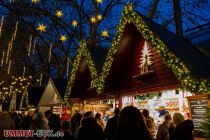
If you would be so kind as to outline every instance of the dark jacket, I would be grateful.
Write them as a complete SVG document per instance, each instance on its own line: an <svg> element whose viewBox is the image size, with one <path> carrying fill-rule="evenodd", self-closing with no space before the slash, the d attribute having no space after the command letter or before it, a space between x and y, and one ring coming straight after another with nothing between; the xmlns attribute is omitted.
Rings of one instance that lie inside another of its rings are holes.
<svg viewBox="0 0 210 140"><path fill-rule="evenodd" d="M186 120L180 124L175 128L174 133L173 140L192 140L194 139L193 132L194 126L192 121L190 120Z"/></svg>
<svg viewBox="0 0 210 140"><path fill-rule="evenodd" d="M95 119L96 118L90 117L86 118L83 119L81 128L79 130L79 135L77 140L105 140L105 137L102 129L97 123Z"/></svg>
<svg viewBox="0 0 210 140"><path fill-rule="evenodd" d="M115 115L115 116L109 119L108 120L104 131L105 133L105 137L106 135L107 140L110 140L112 138L117 126L118 116L119 115Z"/></svg>

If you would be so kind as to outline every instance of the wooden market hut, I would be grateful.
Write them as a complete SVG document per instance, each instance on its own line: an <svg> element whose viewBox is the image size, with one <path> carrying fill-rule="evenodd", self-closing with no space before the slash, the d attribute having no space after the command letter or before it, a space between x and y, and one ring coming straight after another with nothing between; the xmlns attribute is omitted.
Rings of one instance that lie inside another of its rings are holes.
<svg viewBox="0 0 210 140"><path fill-rule="evenodd" d="M192 93L210 93L210 61L188 41L175 35L174 33L164 28L160 25L133 10L132 6L128 5L123 11L121 21L120 21L116 35L113 39L112 44L108 51L104 48L100 47L87 47L84 41L82 42L75 59L64 98L65 102L68 102L69 98L77 97L86 98L105 98L107 97L136 94L179 88L189 91ZM141 72L141 60L143 48L146 41L148 44L148 49L150 50L152 65L147 67L147 72Z"/></svg>
<svg viewBox="0 0 210 140"><path fill-rule="evenodd" d="M57 113L62 113L62 106L64 102L63 101L64 94L66 89L67 81L68 80L62 79L58 79L52 78L50 77L46 86L40 100L38 104L39 108L39 110L44 112L46 110L53 110L54 107L54 110L57 110Z"/></svg>

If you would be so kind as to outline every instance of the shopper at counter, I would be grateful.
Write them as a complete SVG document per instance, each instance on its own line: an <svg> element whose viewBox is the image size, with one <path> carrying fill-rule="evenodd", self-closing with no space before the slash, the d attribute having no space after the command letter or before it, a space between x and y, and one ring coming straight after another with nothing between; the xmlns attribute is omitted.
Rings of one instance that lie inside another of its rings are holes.
<svg viewBox="0 0 210 140"><path fill-rule="evenodd" d="M173 124L171 115L169 113L165 115L164 118L165 119L163 123L159 126L156 138L158 140L171 140L171 139L173 135Z"/></svg>

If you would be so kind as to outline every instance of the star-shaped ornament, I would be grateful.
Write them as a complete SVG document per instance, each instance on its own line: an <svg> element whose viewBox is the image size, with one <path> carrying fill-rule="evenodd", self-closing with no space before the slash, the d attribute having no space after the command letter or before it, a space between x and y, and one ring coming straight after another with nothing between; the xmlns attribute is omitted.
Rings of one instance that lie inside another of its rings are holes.
<svg viewBox="0 0 210 140"><path fill-rule="evenodd" d="M105 30L103 32L102 30L101 36L104 37L108 37L109 35L108 36L108 32L109 31Z"/></svg>
<svg viewBox="0 0 210 140"><path fill-rule="evenodd" d="M78 24L77 20L73 20L72 23L72 24L75 28Z"/></svg>
<svg viewBox="0 0 210 140"><path fill-rule="evenodd" d="M90 18L91 23L94 23L92 24L96 23L96 18L95 17L91 17L91 20Z"/></svg>
<svg viewBox="0 0 210 140"><path fill-rule="evenodd" d="M67 39L66 35L61 35L59 39L60 41L65 42Z"/></svg>
<svg viewBox="0 0 210 140"><path fill-rule="evenodd" d="M39 30L41 32L46 32L46 26L43 24L39 24L39 27L38 25L37 30Z"/></svg>
<svg viewBox="0 0 210 140"><path fill-rule="evenodd" d="M31 2L34 4L36 4L40 1L38 0L33 0Z"/></svg>
<svg viewBox="0 0 210 140"><path fill-rule="evenodd" d="M97 0L95 1L99 4L102 4L103 0Z"/></svg>
<svg viewBox="0 0 210 140"><path fill-rule="evenodd" d="M100 15L97 15L97 20L100 20L98 21L102 20L102 15L98 14Z"/></svg>
<svg viewBox="0 0 210 140"><path fill-rule="evenodd" d="M56 10L56 16L59 18L63 16L63 14L61 10Z"/></svg>

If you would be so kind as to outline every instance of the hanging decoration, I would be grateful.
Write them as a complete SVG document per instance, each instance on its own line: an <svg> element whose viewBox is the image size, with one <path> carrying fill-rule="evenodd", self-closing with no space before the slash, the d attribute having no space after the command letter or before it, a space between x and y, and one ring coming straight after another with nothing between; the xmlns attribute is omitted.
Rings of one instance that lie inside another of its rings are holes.
<svg viewBox="0 0 210 140"><path fill-rule="evenodd" d="M48 57L49 55L48 60L49 64L51 60L51 56L52 46L52 42L50 45L49 52L49 53Z"/></svg>
<svg viewBox="0 0 210 140"><path fill-rule="evenodd" d="M9 62L8 69L7 73L10 74L11 64L11 59Z"/></svg>
<svg viewBox="0 0 210 140"><path fill-rule="evenodd" d="M28 47L28 56L30 56L32 44L32 35L30 35L30 37Z"/></svg>
<svg viewBox="0 0 210 140"><path fill-rule="evenodd" d="M72 24L74 27L78 26L78 24L77 20L73 20L72 23Z"/></svg>
<svg viewBox="0 0 210 140"><path fill-rule="evenodd" d="M102 37L108 37L109 35L108 36L108 31L107 30L103 30L101 34Z"/></svg>
<svg viewBox="0 0 210 140"><path fill-rule="evenodd" d="M151 57L151 53L149 49L149 48L148 44L145 40L142 52L142 55L140 59L140 67L139 65L141 72L141 74L146 73L150 71L150 68L152 64Z"/></svg>
<svg viewBox="0 0 210 140"><path fill-rule="evenodd" d="M102 4L103 0L97 0L95 1L99 4Z"/></svg>
<svg viewBox="0 0 210 140"><path fill-rule="evenodd" d="M4 20L4 16L2 16L0 26L0 38L1 36L2 31Z"/></svg>
<svg viewBox="0 0 210 140"><path fill-rule="evenodd" d="M33 0L31 2L34 4L36 4L40 1L38 0Z"/></svg>
<svg viewBox="0 0 210 140"><path fill-rule="evenodd" d="M3 50L2 54L1 65L2 68L4 64L4 59L5 53Z"/></svg>
<svg viewBox="0 0 210 140"><path fill-rule="evenodd" d="M95 24L97 20L96 21L96 17L93 16L93 18L92 16L90 20L92 24Z"/></svg>
<svg viewBox="0 0 210 140"><path fill-rule="evenodd" d="M42 82L42 72L40 75L39 83L40 81L39 85L41 88Z"/></svg>
<svg viewBox="0 0 210 140"><path fill-rule="evenodd" d="M70 60L68 57L67 60L66 72L67 78L69 74L69 70Z"/></svg>
<svg viewBox="0 0 210 140"><path fill-rule="evenodd" d="M98 15L97 16L97 20L100 21L102 20L102 15L100 14Z"/></svg>
<svg viewBox="0 0 210 140"><path fill-rule="evenodd" d="M8 44L7 52L6 55L6 59L5 63L7 64L10 56L10 54L12 50L13 44L16 38L17 31L18 27L18 22L16 22L15 29L11 39Z"/></svg>
<svg viewBox="0 0 210 140"><path fill-rule="evenodd" d="M34 54L35 53L36 45L36 39L35 37L33 45L33 49L32 53Z"/></svg>
<svg viewBox="0 0 210 140"><path fill-rule="evenodd" d="M39 24L37 28L38 31L42 32L46 32L46 26L43 24Z"/></svg>
<svg viewBox="0 0 210 140"><path fill-rule="evenodd" d="M65 42L67 39L66 35L61 35L59 39L60 41Z"/></svg>
<svg viewBox="0 0 210 140"><path fill-rule="evenodd" d="M63 16L63 14L61 10L56 10L56 16L59 18Z"/></svg>

